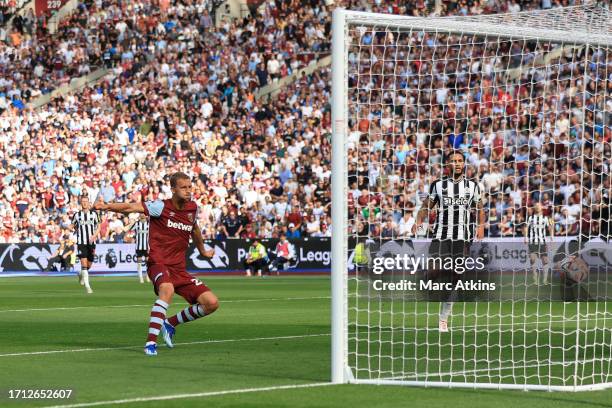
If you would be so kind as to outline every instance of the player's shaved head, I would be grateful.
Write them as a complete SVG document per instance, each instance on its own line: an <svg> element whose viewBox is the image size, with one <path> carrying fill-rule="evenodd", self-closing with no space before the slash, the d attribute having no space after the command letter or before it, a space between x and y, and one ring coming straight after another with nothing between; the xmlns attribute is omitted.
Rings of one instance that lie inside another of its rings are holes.
<svg viewBox="0 0 612 408"><path fill-rule="evenodd" d="M176 172L171 175L170 180L170 186L174 188L177 186L178 180L190 180L191 178L186 174L182 172Z"/></svg>

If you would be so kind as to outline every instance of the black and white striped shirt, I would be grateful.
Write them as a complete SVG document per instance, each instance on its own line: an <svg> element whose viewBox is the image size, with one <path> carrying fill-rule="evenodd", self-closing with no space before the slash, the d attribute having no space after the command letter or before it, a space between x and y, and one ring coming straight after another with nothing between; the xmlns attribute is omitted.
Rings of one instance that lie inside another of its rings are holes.
<svg viewBox="0 0 612 408"><path fill-rule="evenodd" d="M101 220L98 212L92 210L86 211L81 210L75 213L73 217L72 224L74 225L77 238L77 245L83 245L96 244L91 239L95 233Z"/></svg>
<svg viewBox="0 0 612 408"><path fill-rule="evenodd" d="M549 217L542 215L530 215L527 220L527 228L528 240L529 244L540 244L545 243L547 233L547 229L549 225Z"/></svg>
<svg viewBox="0 0 612 408"><path fill-rule="evenodd" d="M136 250L143 251L148 251L149 231L149 225L148 221L138 220L130 229L134 231L135 235L136 246Z"/></svg>
<svg viewBox="0 0 612 408"><path fill-rule="evenodd" d="M481 194L478 184L463 177L456 181L450 178L443 178L435 181L430 185L429 194L429 199L437 205L438 212L435 230L433 238L439 240L452 240L471 241L473 233L477 220L471 215L477 203L481 202Z"/></svg>

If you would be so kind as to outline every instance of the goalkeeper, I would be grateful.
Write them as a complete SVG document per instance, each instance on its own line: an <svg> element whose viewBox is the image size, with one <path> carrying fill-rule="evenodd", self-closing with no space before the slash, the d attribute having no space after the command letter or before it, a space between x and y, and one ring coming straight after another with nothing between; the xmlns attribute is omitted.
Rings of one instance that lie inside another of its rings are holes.
<svg viewBox="0 0 612 408"><path fill-rule="evenodd" d="M559 285L561 300L565 302L588 301L595 300L588 290L588 278L590 266L585 262L582 255L585 251L585 244L589 237L581 236L563 243L559 249L553 261L558 265L559 269L560 287Z"/></svg>
<svg viewBox="0 0 612 408"><path fill-rule="evenodd" d="M446 158L445 163L449 176L440 178L431 183L428 196L424 201L417 214L417 218L413 228L413 233L416 237L417 231L421 228L424 220L428 217L429 211L437 208L437 218L434 230L434 234L429 253L432 257L441 258L443 264L445 258L453 258L466 257L469 253L469 245L473 238L472 233L474 225L472 213L475 209L478 217L478 227L476 231L476 238L480 240L484 235L485 217L482 204L480 189L477 183L465 178L465 160L463 154L458 151L452 151ZM451 312L453 304L457 297L457 291L451 291L446 295L439 317L439 332L448 332L448 317ZM456 271L444 271L451 274L450 278L454 282L459 279L462 272Z"/></svg>

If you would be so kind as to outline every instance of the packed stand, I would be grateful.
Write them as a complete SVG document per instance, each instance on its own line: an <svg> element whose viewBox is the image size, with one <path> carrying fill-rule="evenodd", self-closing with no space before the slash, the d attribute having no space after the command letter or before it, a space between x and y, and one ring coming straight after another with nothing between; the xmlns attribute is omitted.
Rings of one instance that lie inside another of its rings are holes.
<svg viewBox="0 0 612 408"><path fill-rule="evenodd" d="M353 45L349 53L349 153L349 214L354 234L386 238L411 238L416 215L432 182L444 175L443 159L452 150L461 150L466 158L467 178L478 182L485 197L486 225L485 237L523 237L527 218L537 201L544 205L544 214L553 218L555 236L601 236L609 240L612 234L610 215L610 165L612 161L612 106L610 74L612 67L612 52L600 49L591 50L586 56L584 49L569 48L545 67L522 69L540 54L553 50L549 45L505 40L489 43L467 36L434 35L423 33L392 33L355 28ZM389 48L400 58L394 64L387 64L384 52ZM429 234L436 221L435 212L430 212ZM509 80L510 71L520 69L516 78Z"/></svg>
<svg viewBox="0 0 612 408"><path fill-rule="evenodd" d="M231 69L240 49L227 47L227 34L222 30L213 32L210 19L197 3L192 7L170 7L164 13L167 24L162 24L158 13L152 12L148 24L160 31L141 49L146 66L117 64L111 67L113 75L94 87L85 89L82 93L53 101L42 111L25 110L18 117L14 108L3 113L3 128L8 131L4 143L6 156L23 170L18 177L8 177L5 195L15 204L4 209L6 216L20 221L4 231L5 240L30 241L55 241L69 224L77 205L75 197L85 192L93 199L100 193L106 200L152 199L169 195L167 187L149 181L162 179L175 170L199 163L195 169L188 169L191 174L202 174L195 188L195 197L203 203L202 215L208 238L234 236L231 215L223 216L220 208L232 202L236 207L247 197L252 206L241 210L240 219L251 217L237 236L276 235L293 230L295 237L302 233L301 213L286 211L298 188L296 166L306 139L297 140L287 147L286 158L277 149L284 143L278 136L282 131L288 141L293 135L303 134L314 146L305 148L313 156L330 156L329 141L321 142L323 136L314 130L315 120L309 126L298 125L287 109L285 124L264 123L261 119L272 118L277 108L260 106L254 99L253 92L259 85L254 67L250 66L247 57ZM314 236L328 234L329 219L323 221L322 232L318 232L318 221L325 212L322 201L329 188L329 165L314 163L314 174L322 174L318 193L310 190L308 195L321 197L318 203L306 204L317 217L304 225L303 232ZM107 240L120 241L124 239L120 221L112 217L105 222L102 233ZM255 83L238 77L238 71L252 71ZM270 200L285 195L287 203L270 208ZM240 163L230 165L237 170L228 175L223 167L242 160L245 168L240 171ZM285 186L272 186L269 177L278 174ZM262 167L261 163L274 155L274 168ZM310 111L309 115L318 115L317 124L322 116L322 107ZM280 140L261 144L266 133ZM37 128L34 135L28 134L30 123ZM12 190L26 193L15 200ZM30 200L32 191L42 200ZM295 221L293 226L284 222L287 217ZM7 170L14 174L16 168L9 165ZM16 145L9 142L18 133ZM27 152L16 146L30 146ZM328 78L321 78L318 83L326 83ZM104 174L116 174L108 180ZM261 207L256 214L255 205Z"/></svg>
<svg viewBox="0 0 612 408"><path fill-rule="evenodd" d="M331 156L330 69L322 69L285 88L277 98L268 104L255 100L255 91L272 80L294 72L309 60L300 56L329 51L329 25L332 7L317 3L308 7L297 7L299 2L268 2L260 15L240 22L224 22L218 30L207 12L209 2L197 1L188 3L160 2L168 7L147 13L138 2L119 8L103 2L91 7L102 12L87 16L85 9L80 18L116 21L105 42L95 42L101 50L117 47L110 61L100 54L112 73L101 82L67 97L57 99L39 111L6 107L0 118L3 170L0 212L3 222L1 242L57 242L70 224L70 216L78 207L77 196L87 193L92 201L99 195L108 201L148 200L169 197L168 175L180 169L195 177L194 197L200 205L200 223L206 238L330 236L330 160ZM417 209L420 203L402 197L403 204L378 202L379 198L353 195L352 209L374 220L391 220L388 228L394 237L394 225L402 226L397 213L388 213L389 208ZM132 239L123 229L128 220L108 213L102 227L103 242L126 242ZM435 150L427 151L425 142L415 143L427 129L410 129L402 148L418 159L440 160ZM399 11L409 14L434 12L428 2L405 3ZM363 159L351 165L376 188L382 188ZM421 181L414 170L399 179L415 181L404 187L413 198ZM385 1L379 5L353 4L352 7L393 13L395 5ZM480 13L487 12L484 3L469 3ZM120 41L116 34L122 32L132 42ZM364 179L357 178L357 187L363 187ZM400 215L409 223L410 213Z"/></svg>

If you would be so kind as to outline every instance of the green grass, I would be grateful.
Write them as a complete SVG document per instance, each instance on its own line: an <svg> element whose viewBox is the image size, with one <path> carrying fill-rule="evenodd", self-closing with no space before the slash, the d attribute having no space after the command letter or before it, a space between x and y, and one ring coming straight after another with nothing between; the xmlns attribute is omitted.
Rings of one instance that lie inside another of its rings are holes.
<svg viewBox="0 0 612 408"><path fill-rule="evenodd" d="M141 285L133 278L93 278L94 295L86 295L74 278L0 278L0 407L33 407L210 392L328 382L330 369L330 314L329 279L324 277L296 277L261 279L247 279L239 277L203 279L219 296L222 305L216 314L178 328L176 349L161 347L157 358L146 357L142 351L147 329L148 315L154 296L148 284ZM546 407L612 407L612 391L575 393L511 392L383 386L343 385L296 389L288 389L130 403L112 406L131 407L324 407L366 406L387 407L409 406L448 407L511 407L519 405ZM13 401L7 399L7 389L71 388L75 394L71 400ZM381 353L398 355L398 337L394 337ZM186 304L178 296L170 311L175 313ZM401 322L388 320L376 323L396 328ZM463 352L453 336L453 353ZM430 349L432 353L446 353L444 346ZM383 334L374 332L376 339L384 339ZM415 332L407 336L420 336L426 332ZM26 309L53 309L47 310L9 311ZM392 306L381 303L381 310ZM436 323L423 321L424 326Z"/></svg>

